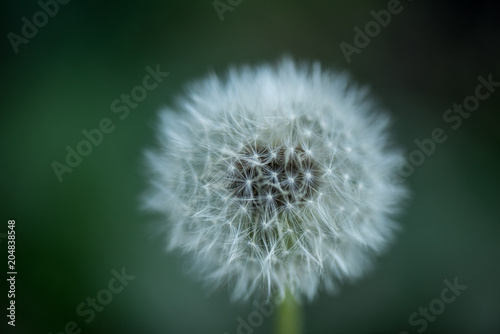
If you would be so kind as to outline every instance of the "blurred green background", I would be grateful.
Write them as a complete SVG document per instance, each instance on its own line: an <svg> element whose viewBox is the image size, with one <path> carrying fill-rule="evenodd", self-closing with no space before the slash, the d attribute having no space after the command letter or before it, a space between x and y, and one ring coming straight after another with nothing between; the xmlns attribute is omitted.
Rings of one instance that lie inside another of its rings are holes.
<svg viewBox="0 0 500 334"><path fill-rule="evenodd" d="M374 20L369 11L386 9L388 1L266 1L245 0L224 13L221 21L211 1L70 1L15 53L8 37L9 31L20 35L24 16L31 20L40 7L35 0L7 0L0 14L3 34L1 70L0 129L1 220L0 233L7 233L7 219L16 219L17 247L16 328L8 327L2 314L2 333L63 333L68 322L75 321L82 333L237 333L238 316L246 320L255 307L250 303L231 304L225 288L211 294L186 271L183 257L165 253L164 239L153 234L153 217L139 210L139 196L146 187L141 152L155 143L153 128L160 108L173 104L176 96L184 91L185 84L212 71L222 73L232 64L274 62L287 53L298 60L319 60L327 68L348 70L359 83L368 85L394 118L393 131L398 144L410 152L416 148L413 140L428 138L435 127L442 127L449 137L407 180L413 195L400 219L404 227L388 253L378 259L374 270L356 284L346 284L338 295L321 294L314 302L304 305L305 333L416 333L420 326L409 325L408 317L440 296L446 278L469 287L426 328L424 333L500 333L500 211L499 207L500 89L492 94L456 131L442 120L444 111L474 92L479 74L500 81L500 3L493 1L402 1L403 10L348 63L338 46L343 41L353 45L354 29ZM64 163L67 144L73 148L84 138L81 131L95 129L103 118L110 118L116 128L60 183L51 166L54 160ZM171 74L122 120L110 108L111 102L141 83L147 66L156 67ZM136 277L89 323L75 311L78 305L107 287L114 269ZM262 325L252 329L253 333L271 333L274 321L266 316ZM0 234L0 244L6 265L6 238ZM2 309L7 308L7 299L2 297ZM6 296L5 280L0 295Z"/></svg>

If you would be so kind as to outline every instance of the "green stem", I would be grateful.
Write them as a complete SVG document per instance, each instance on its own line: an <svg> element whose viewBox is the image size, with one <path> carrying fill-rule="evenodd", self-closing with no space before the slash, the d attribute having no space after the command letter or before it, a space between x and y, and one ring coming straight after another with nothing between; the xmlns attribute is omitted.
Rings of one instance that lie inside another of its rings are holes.
<svg viewBox="0 0 500 334"><path fill-rule="evenodd" d="M291 293L287 290L284 300L278 306L276 321L275 326L276 326L275 330L276 334L298 334L302 333L302 317L301 308Z"/></svg>

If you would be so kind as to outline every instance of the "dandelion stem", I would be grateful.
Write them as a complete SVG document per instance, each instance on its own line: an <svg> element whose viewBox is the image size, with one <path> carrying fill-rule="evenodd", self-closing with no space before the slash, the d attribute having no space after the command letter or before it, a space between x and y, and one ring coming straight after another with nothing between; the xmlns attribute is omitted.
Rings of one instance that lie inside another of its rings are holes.
<svg viewBox="0 0 500 334"><path fill-rule="evenodd" d="M278 307L276 320L275 327L275 334L302 334L302 319L301 306L297 302L292 294L287 289L285 297L282 303Z"/></svg>

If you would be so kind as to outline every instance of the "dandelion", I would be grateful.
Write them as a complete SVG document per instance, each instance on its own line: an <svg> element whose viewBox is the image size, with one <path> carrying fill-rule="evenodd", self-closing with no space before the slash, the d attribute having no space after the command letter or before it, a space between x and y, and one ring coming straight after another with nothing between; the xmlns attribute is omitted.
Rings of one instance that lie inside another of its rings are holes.
<svg viewBox="0 0 500 334"><path fill-rule="evenodd" d="M299 66L285 58L276 66L266 65L233 69L223 79L213 75L192 85L186 95L175 108L163 111L158 129L160 148L146 152L151 172L151 187L144 200L147 207L164 215L169 249L179 249L188 254L201 277L214 286L227 285L235 300L244 300L257 293L268 299L275 296L282 298L289 293L298 299L312 299L320 290L335 291L341 282L356 279L368 269L374 256L384 250L397 226L392 218L397 212L405 192L403 185L393 181L402 158L400 152L391 148L387 132L389 117L368 97L368 90L354 86L347 75L325 71L317 64Z"/></svg>

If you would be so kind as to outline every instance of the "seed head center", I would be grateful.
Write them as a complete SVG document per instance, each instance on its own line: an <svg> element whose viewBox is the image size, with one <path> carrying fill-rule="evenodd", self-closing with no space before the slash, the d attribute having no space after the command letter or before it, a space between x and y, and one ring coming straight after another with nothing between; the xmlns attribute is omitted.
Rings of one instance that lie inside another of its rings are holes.
<svg viewBox="0 0 500 334"><path fill-rule="evenodd" d="M294 146L282 146L272 147L262 144L244 145L233 163L228 176L230 194L239 199L247 206L260 212L267 210L276 210L276 213L312 200L316 197L320 183L321 170L317 162L300 145Z"/></svg>

